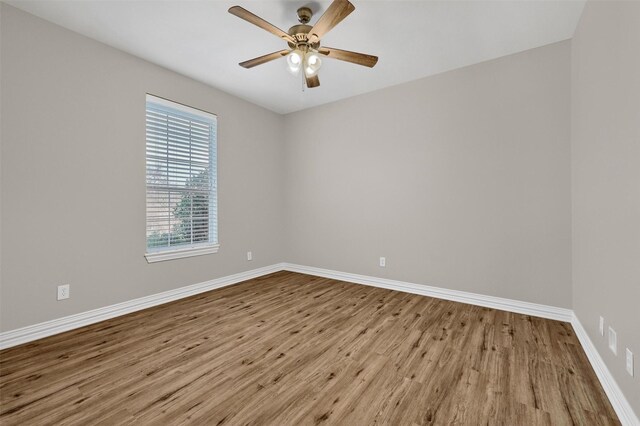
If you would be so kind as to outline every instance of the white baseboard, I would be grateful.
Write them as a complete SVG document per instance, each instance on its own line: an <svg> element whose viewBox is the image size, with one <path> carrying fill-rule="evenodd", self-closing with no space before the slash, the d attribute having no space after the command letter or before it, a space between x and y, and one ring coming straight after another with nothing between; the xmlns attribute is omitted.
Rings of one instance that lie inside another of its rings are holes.
<svg viewBox="0 0 640 426"><path fill-rule="evenodd" d="M65 317L5 332L0 333L0 349L8 348L119 316L226 286L282 270L296 272L405 292L519 313L564 321L571 321L573 317L571 310L567 309L518 301L514 300L410 283L293 264L287 263L280 263L168 291Z"/></svg>
<svg viewBox="0 0 640 426"><path fill-rule="evenodd" d="M624 426L640 426L640 420L636 415L613 377L607 367L604 361L579 320L574 312L571 322L576 334L601 384L620 420Z"/></svg>
<svg viewBox="0 0 640 426"><path fill-rule="evenodd" d="M374 277L287 263L283 263L283 269L290 271L366 285L426 296L485 307L555 320L570 322L573 317L573 310L498 297L490 296L455 290Z"/></svg>
<svg viewBox="0 0 640 426"><path fill-rule="evenodd" d="M546 318L570 322L573 317L573 311L567 309L478 294L361 275L287 263L281 263L272 265L160 293L65 317L5 332L0 333L0 350L77 328L197 294L223 287L278 271L285 270L378 287L497 309Z"/></svg>
<svg viewBox="0 0 640 426"><path fill-rule="evenodd" d="M230 285L283 270L281 263L207 281L156 294L77 314L5 332L0 333L0 349L4 349L95 323L151 307Z"/></svg>

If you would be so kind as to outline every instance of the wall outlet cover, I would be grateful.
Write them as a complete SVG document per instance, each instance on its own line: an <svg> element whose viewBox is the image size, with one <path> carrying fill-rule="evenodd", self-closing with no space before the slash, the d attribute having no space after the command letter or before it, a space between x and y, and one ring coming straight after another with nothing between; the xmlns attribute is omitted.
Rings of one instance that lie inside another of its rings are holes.
<svg viewBox="0 0 640 426"><path fill-rule="evenodd" d="M61 300L68 299L70 296L70 285L68 284L64 284L66 285L61 285L57 287L57 300Z"/></svg>
<svg viewBox="0 0 640 426"><path fill-rule="evenodd" d="M253 252L249 251L247 253L247 259L248 261L252 261L252 253Z"/></svg>
<svg viewBox="0 0 640 426"><path fill-rule="evenodd" d="M613 353L617 355L617 335L615 331L610 327L608 329L608 344L609 348Z"/></svg>
<svg viewBox="0 0 640 426"><path fill-rule="evenodd" d="M604 336L604 319L601 315L599 318L599 331L601 336Z"/></svg>
<svg viewBox="0 0 640 426"><path fill-rule="evenodd" d="M386 258L384 257L380 257L379 262L379 266L382 267L386 267Z"/></svg>
<svg viewBox="0 0 640 426"><path fill-rule="evenodd" d="M630 376L634 376L634 369L633 354L627 347L626 352L626 369L628 373Z"/></svg>

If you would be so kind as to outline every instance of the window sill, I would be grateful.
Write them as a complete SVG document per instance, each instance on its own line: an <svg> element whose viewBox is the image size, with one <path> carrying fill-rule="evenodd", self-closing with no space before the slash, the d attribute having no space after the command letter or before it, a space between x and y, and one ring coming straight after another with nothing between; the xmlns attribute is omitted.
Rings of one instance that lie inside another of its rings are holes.
<svg viewBox="0 0 640 426"><path fill-rule="evenodd" d="M153 252L149 252L145 254L146 259L148 263L152 263L176 259L210 254L217 253L220 246L218 243L214 245L210 245L177 249Z"/></svg>

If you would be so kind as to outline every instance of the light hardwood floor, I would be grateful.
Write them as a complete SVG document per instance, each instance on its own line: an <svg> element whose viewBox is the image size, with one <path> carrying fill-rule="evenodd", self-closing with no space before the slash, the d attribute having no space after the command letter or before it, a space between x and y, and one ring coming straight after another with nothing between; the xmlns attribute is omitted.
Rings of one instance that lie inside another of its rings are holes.
<svg viewBox="0 0 640 426"><path fill-rule="evenodd" d="M61 334L0 352L0 425L76 424L81 425L113 424L300 425L340 424L347 425L481 424L500 425L620 424L569 324L501 311L288 272L281 272Z"/></svg>

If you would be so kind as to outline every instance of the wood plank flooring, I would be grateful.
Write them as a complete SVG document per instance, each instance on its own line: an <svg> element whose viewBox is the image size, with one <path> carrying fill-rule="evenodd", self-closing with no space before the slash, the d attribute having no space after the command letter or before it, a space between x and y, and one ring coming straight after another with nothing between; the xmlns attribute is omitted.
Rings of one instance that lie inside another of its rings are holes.
<svg viewBox="0 0 640 426"><path fill-rule="evenodd" d="M501 311L288 272L281 272L61 334L0 352L0 424L5 425L124 425L128 424L267 425L419 425L461 424L466 425L611 425L620 424L569 324Z"/></svg>

